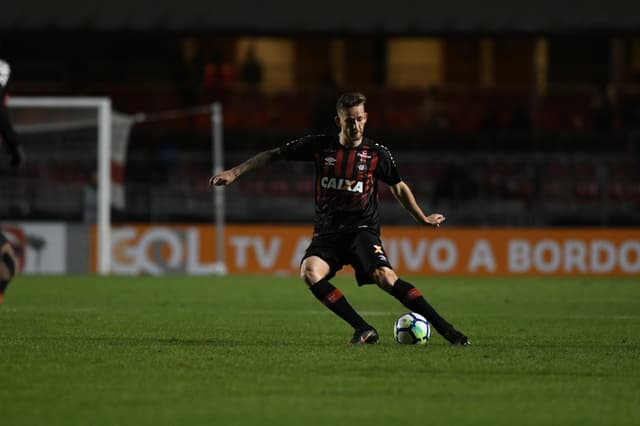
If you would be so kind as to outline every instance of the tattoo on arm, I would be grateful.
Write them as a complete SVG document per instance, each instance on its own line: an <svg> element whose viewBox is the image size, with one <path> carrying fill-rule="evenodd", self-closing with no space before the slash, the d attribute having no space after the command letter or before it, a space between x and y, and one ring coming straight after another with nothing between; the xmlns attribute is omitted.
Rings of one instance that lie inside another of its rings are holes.
<svg viewBox="0 0 640 426"><path fill-rule="evenodd" d="M256 169L261 168L274 162L281 158L280 150L279 148L275 148L270 150L264 151L247 160L241 164L235 167L234 170L236 177L241 175L248 171Z"/></svg>

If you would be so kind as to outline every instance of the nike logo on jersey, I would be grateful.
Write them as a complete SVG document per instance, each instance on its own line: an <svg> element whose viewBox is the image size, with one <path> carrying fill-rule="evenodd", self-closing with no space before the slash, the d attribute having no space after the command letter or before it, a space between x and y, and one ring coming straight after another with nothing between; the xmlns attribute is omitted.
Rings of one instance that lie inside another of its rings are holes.
<svg viewBox="0 0 640 426"><path fill-rule="evenodd" d="M322 177L320 184L323 188L328 189L344 190L345 191L363 193L363 181L352 180L340 178L326 177Z"/></svg>

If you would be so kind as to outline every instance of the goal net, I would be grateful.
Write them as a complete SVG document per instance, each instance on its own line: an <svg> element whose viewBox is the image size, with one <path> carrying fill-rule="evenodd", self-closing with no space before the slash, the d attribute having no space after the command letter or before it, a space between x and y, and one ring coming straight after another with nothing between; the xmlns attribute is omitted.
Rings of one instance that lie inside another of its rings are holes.
<svg viewBox="0 0 640 426"><path fill-rule="evenodd" d="M206 185L194 185L192 181L205 179L214 170L222 170L222 107L218 104L186 110L145 114L127 115L114 112L109 98L13 97L9 102L11 117L27 157L24 169L14 172L4 163L0 168L0 215L4 229L12 223L25 223L32 229L46 223L63 223L65 238L57 251L66 252L67 271L78 272L73 266L76 257L85 257L91 251L96 271L101 274L121 273L114 269L113 256L122 255L113 240L113 227L126 223L209 222L215 216L215 261L209 272L224 273L224 188L218 188L211 194ZM40 254L37 239L26 235L24 245ZM212 152L204 157L202 152Z"/></svg>

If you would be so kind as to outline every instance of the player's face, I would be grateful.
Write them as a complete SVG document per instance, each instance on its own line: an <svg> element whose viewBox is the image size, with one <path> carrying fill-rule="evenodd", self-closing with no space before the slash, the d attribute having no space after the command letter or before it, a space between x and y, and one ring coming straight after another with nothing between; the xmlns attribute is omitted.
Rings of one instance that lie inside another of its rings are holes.
<svg viewBox="0 0 640 426"><path fill-rule="evenodd" d="M360 143L362 138L367 118L363 103L345 110L340 110L336 118L336 122L341 130L341 141L348 146L354 146Z"/></svg>

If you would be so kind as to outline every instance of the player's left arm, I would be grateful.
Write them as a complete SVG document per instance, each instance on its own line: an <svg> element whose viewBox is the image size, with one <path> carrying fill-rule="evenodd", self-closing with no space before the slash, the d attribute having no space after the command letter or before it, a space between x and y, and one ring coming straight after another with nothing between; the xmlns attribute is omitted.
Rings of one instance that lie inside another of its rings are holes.
<svg viewBox="0 0 640 426"><path fill-rule="evenodd" d="M408 185L403 180L389 187L394 196L400 203L412 216L417 222L423 225L430 225L439 227L441 223L445 221L445 216L439 213L435 213L428 215L424 213L418 204L412 191Z"/></svg>

